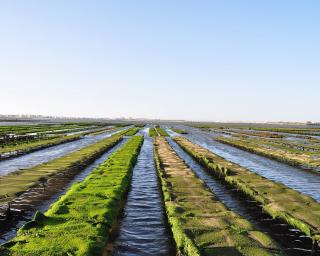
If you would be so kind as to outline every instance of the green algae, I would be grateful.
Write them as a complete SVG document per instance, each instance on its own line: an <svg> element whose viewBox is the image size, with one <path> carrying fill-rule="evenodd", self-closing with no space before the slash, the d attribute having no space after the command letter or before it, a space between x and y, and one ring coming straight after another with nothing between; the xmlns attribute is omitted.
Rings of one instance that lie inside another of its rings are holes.
<svg viewBox="0 0 320 256"><path fill-rule="evenodd" d="M0 249L5 253L12 256L29 255L99 255L109 236L113 224L119 212L121 205L129 188L133 169L143 141L143 136L134 136L123 146L115 152L102 164L98 167L83 181L75 184L68 190L66 194L53 204L45 214L36 213L32 221L24 225L18 232L17 237L5 244Z"/></svg>
<svg viewBox="0 0 320 256"><path fill-rule="evenodd" d="M262 255L282 255L278 245L267 235L256 230L252 224L227 208L216 198L212 192L207 189L202 181L196 177L192 170L179 158L169 145L163 138L157 137L155 140L155 161L161 183L167 216L178 250L184 255L245 255L249 256Z"/></svg>

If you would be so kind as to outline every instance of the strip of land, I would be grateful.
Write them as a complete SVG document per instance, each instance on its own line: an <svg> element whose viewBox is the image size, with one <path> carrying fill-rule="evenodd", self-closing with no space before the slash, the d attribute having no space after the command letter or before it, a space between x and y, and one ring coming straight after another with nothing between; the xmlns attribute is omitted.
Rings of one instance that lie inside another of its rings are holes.
<svg viewBox="0 0 320 256"><path fill-rule="evenodd" d="M192 170L182 161L169 145L164 138L158 137L155 140L155 154L156 164L161 182L166 211L168 218L177 247L182 255L240 255L244 256L269 255L281 255L281 252L277 244L267 235L259 231L249 222L237 214L231 211L214 196L212 192L207 189L202 181L196 177Z"/></svg>

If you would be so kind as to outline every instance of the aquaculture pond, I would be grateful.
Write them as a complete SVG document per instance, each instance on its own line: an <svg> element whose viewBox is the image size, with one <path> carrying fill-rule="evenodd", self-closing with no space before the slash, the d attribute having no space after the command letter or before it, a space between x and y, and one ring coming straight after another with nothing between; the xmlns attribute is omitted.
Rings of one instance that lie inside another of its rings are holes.
<svg viewBox="0 0 320 256"><path fill-rule="evenodd" d="M17 231L23 224L32 219L36 211L46 212L51 204L52 204L68 191L72 184L84 180L91 172L93 170L101 164L114 152L126 143L128 139L126 136L120 142L113 147L98 158L92 163L77 174L71 179L67 181L63 187L59 186L59 189L53 188L55 190L55 194L49 196L42 201L39 201L35 206L34 203L30 204L26 201L20 201L23 206L18 207L21 209L25 208L27 210L23 210L19 215L19 211L11 220L11 223L7 222L6 225L6 229L0 230L0 244L9 240L15 236Z"/></svg>
<svg viewBox="0 0 320 256"><path fill-rule="evenodd" d="M287 165L246 151L227 145L217 142L212 138L216 135L211 132L207 132L194 128L183 126L183 129L187 131L188 133L185 137L205 148L228 160L236 163L264 177L274 181L280 182L293 189L310 196L320 202L320 175L309 171Z"/></svg>
<svg viewBox="0 0 320 256"><path fill-rule="evenodd" d="M318 241L318 227L309 222L317 230L307 233L299 226L295 229L279 216L272 218L272 214L266 210L264 203L272 200L260 201L240 189L199 160L206 157L207 163L219 163L218 168L232 177L240 177L243 182L269 189L276 187L274 181L280 182L291 188L272 195L284 195L285 200L273 200L276 209L292 204L309 205L311 215L319 212L319 208L312 208L313 204L319 207L320 197L320 174L281 163L213 140L217 133L184 125L148 125L141 128L135 127L128 132L118 133L129 127L124 127L109 131L101 130L86 136L79 140L40 150L16 158L0 161L0 176L3 181L7 177L21 175L22 185L36 176L28 173L30 166L35 173L54 170L53 175L46 179L15 194L4 193L3 202L4 215L0 215L0 255L11 252L15 255L111 255L115 256L148 255L251 255L320 256L319 246L310 237ZM264 186L251 176L236 176L237 172L231 161L249 169L245 172L258 177L263 176L268 185ZM291 219L298 212L299 216L309 216L302 206L302 214L295 210L290 212ZM298 194L299 200L288 200L288 194ZM2 182L11 190L17 187L9 182ZM313 197L317 202L292 190L292 189ZM230 162L221 162L214 153L224 158ZM199 151L199 147L192 142L204 147ZM62 171L57 171L60 164ZM188 148L194 150L194 155ZM319 220L316 214L314 219ZM256 189L256 194L261 193Z"/></svg>
<svg viewBox="0 0 320 256"><path fill-rule="evenodd" d="M304 235L304 234L284 223L277 220L273 220L267 215L262 213L261 208L248 198L232 188L227 184L211 175L201 166L187 153L174 141L170 138L167 139L169 143L181 159L183 159L186 163L195 173L209 188L218 198L221 202L225 204L228 208L242 216L252 223L260 230L268 234L282 246L286 254L294 256L304 256L311 255L312 252L312 240ZM320 255L320 251L312 253L312 255Z"/></svg>
<svg viewBox="0 0 320 256"><path fill-rule="evenodd" d="M86 146L93 144L118 132L122 130L127 129L127 128L123 128L106 132L101 134L84 136L82 139L51 147L40 150L24 155L14 158L0 161L0 175L5 175L20 169L26 169L51 160L62 156L80 149Z"/></svg>
<svg viewBox="0 0 320 256"><path fill-rule="evenodd" d="M148 136L148 132L149 128L145 128L139 133L145 136L144 142L133 173L132 181L130 190L128 194L127 201L122 216L117 234L115 238L112 255L167 255L174 255L174 248L171 242L170 234L167 229L161 195L158 184L158 180L153 157L153 139Z"/></svg>

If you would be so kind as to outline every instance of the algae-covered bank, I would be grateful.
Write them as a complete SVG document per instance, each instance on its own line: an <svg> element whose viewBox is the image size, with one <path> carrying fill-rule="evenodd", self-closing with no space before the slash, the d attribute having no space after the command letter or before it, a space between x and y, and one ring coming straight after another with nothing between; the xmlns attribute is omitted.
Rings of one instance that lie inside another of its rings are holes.
<svg viewBox="0 0 320 256"><path fill-rule="evenodd" d="M248 221L230 210L216 198L212 192L207 189L202 181L196 177L192 170L183 162L173 150L165 139L159 137L155 139L155 157L157 168L161 182L166 211L169 223L179 252L183 255L245 255L249 256L262 255L283 255L276 242L271 239L268 235L259 231Z"/></svg>
<svg viewBox="0 0 320 256"><path fill-rule="evenodd" d="M294 227L299 229L314 240L319 243L320 239L320 204L313 199L279 183L274 182L265 178L223 158L200 146L182 137L173 138L180 146L200 163L206 167L209 172L223 179L232 186L244 193L253 199L258 203L262 205L264 211L272 217L281 219Z"/></svg>
<svg viewBox="0 0 320 256"><path fill-rule="evenodd" d="M37 213L32 221L27 223L18 231L18 235L12 240L2 246L1 249L2 254L17 255L99 255L107 240L109 235L130 185L132 172L143 141L142 136L134 136L127 143L114 153L101 165L92 172L84 181L74 184L63 197L51 206L45 214Z"/></svg>

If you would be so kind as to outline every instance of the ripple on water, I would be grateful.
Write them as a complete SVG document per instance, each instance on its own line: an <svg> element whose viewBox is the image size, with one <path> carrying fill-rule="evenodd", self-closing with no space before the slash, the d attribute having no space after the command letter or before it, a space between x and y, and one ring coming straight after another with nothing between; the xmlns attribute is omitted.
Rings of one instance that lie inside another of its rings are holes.
<svg viewBox="0 0 320 256"><path fill-rule="evenodd" d="M171 255L172 253L170 242L171 237L166 227L166 222L162 205L162 200L158 184L157 176L153 156L153 139L146 137L133 172L131 187L127 198L127 202L123 214L123 218L120 225L119 232L114 244L113 255ZM148 134L146 129L144 134Z"/></svg>

